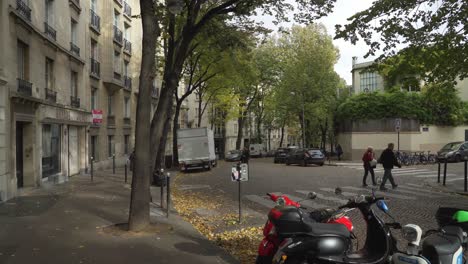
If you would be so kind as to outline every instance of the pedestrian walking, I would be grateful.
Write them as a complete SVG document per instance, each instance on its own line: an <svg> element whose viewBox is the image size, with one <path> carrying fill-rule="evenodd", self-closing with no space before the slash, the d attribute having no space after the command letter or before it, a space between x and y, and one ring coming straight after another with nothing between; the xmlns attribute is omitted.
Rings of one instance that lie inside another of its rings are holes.
<svg viewBox="0 0 468 264"><path fill-rule="evenodd" d="M385 186L387 180L389 180L392 185L393 190L394 189L398 186L395 182L392 174L392 170L394 166L401 168L401 165L399 164L395 154L393 150L394 150L394 145L393 143L389 143L387 149L384 150L381 155L378 161L378 162L382 164L384 169L384 174L381 185L380 186L380 190L384 191L388 189Z"/></svg>
<svg viewBox="0 0 468 264"><path fill-rule="evenodd" d="M341 155L343 154L343 150L340 144L338 144L335 149L335 151L338 157L338 160L341 160Z"/></svg>
<svg viewBox="0 0 468 264"><path fill-rule="evenodd" d="M250 153L247 147L244 147L244 148L241 155L241 163L248 163L250 158Z"/></svg>
<svg viewBox="0 0 468 264"><path fill-rule="evenodd" d="M373 147L369 146L364 154L362 158L364 168L363 185L365 187L367 187L367 178L370 171L373 186L377 185L376 184L374 169L376 165L375 154L373 151Z"/></svg>
<svg viewBox="0 0 468 264"><path fill-rule="evenodd" d="M135 150L133 150L128 159L129 167L130 171L133 172L134 170L135 154Z"/></svg>

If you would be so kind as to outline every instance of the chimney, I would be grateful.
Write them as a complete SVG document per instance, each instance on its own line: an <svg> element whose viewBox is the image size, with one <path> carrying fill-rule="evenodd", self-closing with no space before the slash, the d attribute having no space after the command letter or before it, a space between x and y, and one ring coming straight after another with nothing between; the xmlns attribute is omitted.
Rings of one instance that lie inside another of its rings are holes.
<svg viewBox="0 0 468 264"><path fill-rule="evenodd" d="M359 59L355 56L353 56L352 59L352 66L353 66L357 63L357 59Z"/></svg>

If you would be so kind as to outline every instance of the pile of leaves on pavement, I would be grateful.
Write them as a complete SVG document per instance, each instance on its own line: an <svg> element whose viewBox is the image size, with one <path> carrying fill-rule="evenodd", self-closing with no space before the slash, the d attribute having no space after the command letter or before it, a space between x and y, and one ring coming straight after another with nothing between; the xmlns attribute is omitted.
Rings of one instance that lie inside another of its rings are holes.
<svg viewBox="0 0 468 264"><path fill-rule="evenodd" d="M238 224L237 214L227 213L223 213L221 209L225 207L221 198L214 199L213 196L208 197L200 195L194 192L188 191L181 191L177 189L177 180L176 182L173 194L173 200L175 208L182 217L193 225L199 232L218 245L226 250L230 254L239 259L241 263L250 264L255 262L258 246L262 238L262 230L263 226L249 227L246 219L243 219L241 225ZM217 212L209 216L203 216L197 213L197 210L205 210Z"/></svg>

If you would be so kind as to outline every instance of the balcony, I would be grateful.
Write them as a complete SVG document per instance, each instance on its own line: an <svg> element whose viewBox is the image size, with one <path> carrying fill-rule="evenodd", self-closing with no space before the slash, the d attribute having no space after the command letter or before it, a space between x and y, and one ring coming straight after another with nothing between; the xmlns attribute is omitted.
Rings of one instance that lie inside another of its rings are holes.
<svg viewBox="0 0 468 264"><path fill-rule="evenodd" d="M124 49L123 47L124 52L129 53L127 54L131 54L131 42L126 39L124 39Z"/></svg>
<svg viewBox="0 0 468 264"><path fill-rule="evenodd" d="M130 92L132 89L132 79L130 77L126 76L124 76L124 85L125 89L129 90Z"/></svg>
<svg viewBox="0 0 468 264"><path fill-rule="evenodd" d="M159 88L157 88L154 86L153 85L152 93L152 97L155 98L159 98Z"/></svg>
<svg viewBox="0 0 468 264"><path fill-rule="evenodd" d="M53 90L46 88L45 91L45 97L46 101L52 102L54 103L56 102L57 92Z"/></svg>
<svg viewBox="0 0 468 264"><path fill-rule="evenodd" d="M91 70L90 74L94 77L96 78L100 78L100 63L94 59L92 57L91 60Z"/></svg>
<svg viewBox="0 0 468 264"><path fill-rule="evenodd" d="M116 80L121 81L122 77L121 73L117 72L114 71L113 79L114 78Z"/></svg>
<svg viewBox="0 0 468 264"><path fill-rule="evenodd" d="M129 17L131 17L131 8L129 4L126 3L128 2L124 2L124 9L123 14Z"/></svg>
<svg viewBox="0 0 468 264"><path fill-rule="evenodd" d="M123 0L115 0L115 2L117 2L121 7L123 4Z"/></svg>
<svg viewBox="0 0 468 264"><path fill-rule="evenodd" d="M71 106L77 108L81 107L80 106L80 98L73 96L69 97L71 98Z"/></svg>
<svg viewBox="0 0 468 264"><path fill-rule="evenodd" d="M107 116L107 126L115 126L115 117L113 116Z"/></svg>
<svg viewBox="0 0 468 264"><path fill-rule="evenodd" d="M121 46L122 46L123 40L123 34L121 30L116 26L114 24L113 28L114 32L114 36L113 38L114 42L115 42Z"/></svg>
<svg viewBox="0 0 468 264"><path fill-rule="evenodd" d="M128 117L124 117L123 120L124 125L129 126L131 125L131 119Z"/></svg>
<svg viewBox="0 0 468 264"><path fill-rule="evenodd" d="M80 55L80 49L77 45L72 42L70 42L70 48L71 52L79 57Z"/></svg>
<svg viewBox="0 0 468 264"><path fill-rule="evenodd" d="M70 4L79 12L81 11L80 2L80 0L69 0Z"/></svg>
<svg viewBox="0 0 468 264"><path fill-rule="evenodd" d="M22 95L27 96L32 96L32 83L29 82L25 80L18 78L18 85L17 92Z"/></svg>
<svg viewBox="0 0 468 264"><path fill-rule="evenodd" d="M45 32L44 32L47 36L55 41L56 41L56 30L52 27L46 22L44 24Z"/></svg>
<svg viewBox="0 0 468 264"><path fill-rule="evenodd" d="M100 17L92 10L91 9L90 16L90 27L96 31L98 33L100 33Z"/></svg>
<svg viewBox="0 0 468 264"><path fill-rule="evenodd" d="M17 7L16 9L19 14L26 19L31 22L31 10L27 4L22 0L17 0L16 3L17 3Z"/></svg>

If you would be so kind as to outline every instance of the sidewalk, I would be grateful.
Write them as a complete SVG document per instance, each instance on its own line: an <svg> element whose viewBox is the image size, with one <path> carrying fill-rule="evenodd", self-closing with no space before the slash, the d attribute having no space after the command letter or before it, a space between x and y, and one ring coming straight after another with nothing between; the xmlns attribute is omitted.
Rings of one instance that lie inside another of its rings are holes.
<svg viewBox="0 0 468 264"><path fill-rule="evenodd" d="M19 197L0 204L0 263L16 264L33 263L42 264L103 263L122 264L133 263L137 264L156 263L238 263L235 259L206 239L188 223L184 221L173 210L168 220L156 204L152 204L151 213L152 223L157 223L151 232L131 236L125 232L114 232L108 227L128 221L130 186L124 183L123 170L118 170L115 176L112 171L96 172L92 183L89 176L74 176L67 183L30 190ZM153 195L153 199L158 200L160 195Z"/></svg>
<svg viewBox="0 0 468 264"><path fill-rule="evenodd" d="M464 181L459 181L455 183L453 182L446 182L446 186L443 186L443 175L441 175L441 182L437 184L437 179L425 180L424 185L428 186L435 190L442 192L457 194L465 196L468 196L468 192L464 192ZM450 180L450 177L446 178Z"/></svg>

